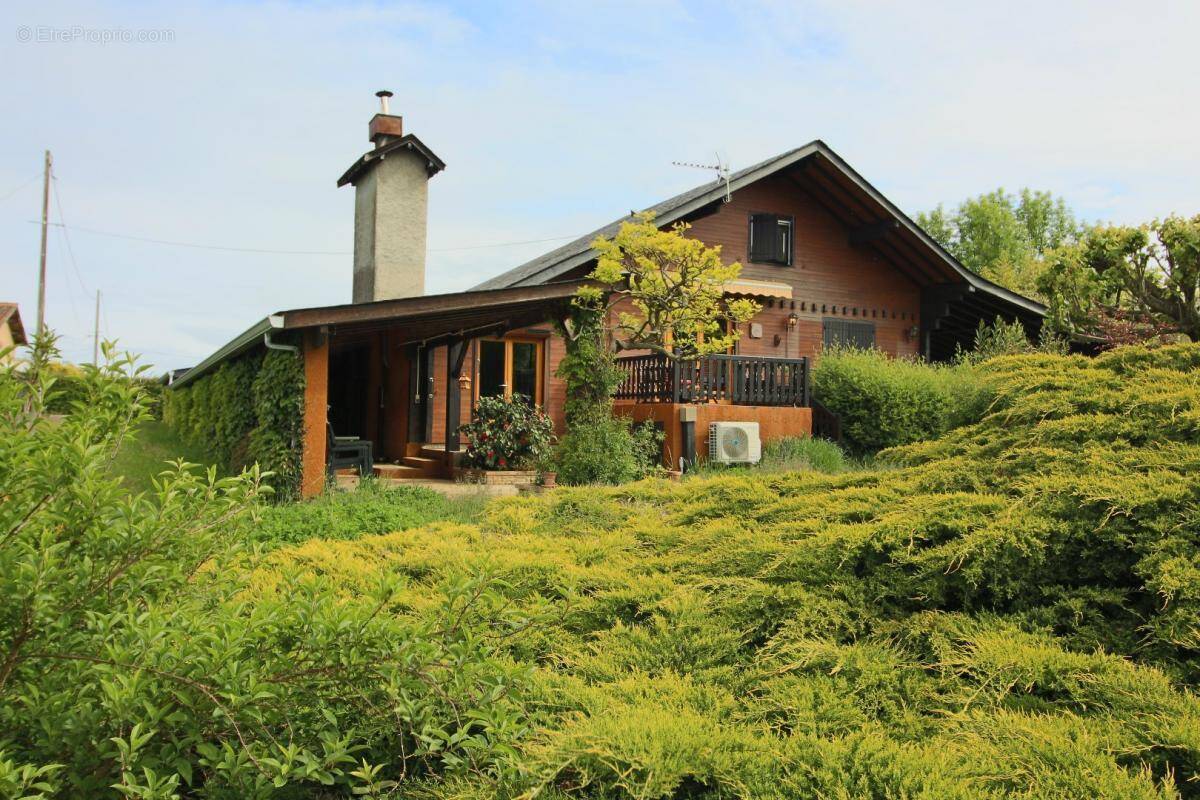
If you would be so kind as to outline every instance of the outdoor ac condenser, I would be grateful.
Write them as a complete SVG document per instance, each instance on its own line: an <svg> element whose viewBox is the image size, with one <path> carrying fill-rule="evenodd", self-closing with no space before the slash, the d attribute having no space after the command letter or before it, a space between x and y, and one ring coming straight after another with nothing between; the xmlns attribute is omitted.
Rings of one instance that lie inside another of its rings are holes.
<svg viewBox="0 0 1200 800"><path fill-rule="evenodd" d="M761 458L761 442L759 434L759 424L755 422L715 422L710 424L708 458L710 462L723 464L758 463Z"/></svg>

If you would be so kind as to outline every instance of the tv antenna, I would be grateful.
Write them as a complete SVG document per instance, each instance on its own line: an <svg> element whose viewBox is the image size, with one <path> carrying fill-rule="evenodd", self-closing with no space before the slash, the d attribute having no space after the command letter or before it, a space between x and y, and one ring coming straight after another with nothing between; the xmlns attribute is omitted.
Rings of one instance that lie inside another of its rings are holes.
<svg viewBox="0 0 1200 800"><path fill-rule="evenodd" d="M718 182L723 182L725 186L725 196L722 201L726 203L730 203L732 198L730 186L730 170L728 165L723 161L718 152L715 164L703 164L688 162L673 161L672 164L676 166L709 170L716 171Z"/></svg>

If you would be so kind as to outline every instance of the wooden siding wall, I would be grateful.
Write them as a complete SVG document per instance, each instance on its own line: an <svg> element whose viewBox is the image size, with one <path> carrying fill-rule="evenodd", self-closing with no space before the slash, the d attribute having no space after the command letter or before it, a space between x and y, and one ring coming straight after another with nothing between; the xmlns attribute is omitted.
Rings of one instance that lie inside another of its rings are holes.
<svg viewBox="0 0 1200 800"><path fill-rule="evenodd" d="M695 221L690 234L712 245L721 245L724 260L743 262L742 278L787 283L793 287L793 301L760 299L763 309L754 321L762 325L762 337L750 338L750 324L744 326L736 351L748 355L818 358L822 347L824 317L873 322L876 326L876 347L899 357L919 354L919 337L908 335L908 330L919 324L920 291L918 286L865 246L851 246L848 230L786 176L776 176L734 192L732 202ZM402 339L398 330L392 336L380 333L371 350L375 363L385 347L391 360L385 376L372 366L369 391L374 398L385 380L388 421L381 421L377 413L370 412L372 430L385 433L384 452L388 458L399 458L407 428L408 369L405 353L393 345ZM748 262L749 215L757 211L794 217L793 265L786 266ZM543 404L560 434L564 431L565 385L554 376L566 348L548 324L510 333L513 337L544 337ZM433 363L434 393L429 411L432 416L432 443L444 443L446 431L447 347L434 348ZM472 341L466 361L473 388L462 397L460 423L469 421L473 408L479 349ZM794 311L799 323L790 329L786 320Z"/></svg>
<svg viewBox="0 0 1200 800"><path fill-rule="evenodd" d="M826 315L876 323L876 347L896 356L913 356L919 353L919 337L906 335L906 331L918 323L920 288L867 247L849 245L847 228L785 176L774 176L735 192L731 203L721 205L716 213L694 221L690 234L710 244L720 244L725 262L740 261L743 265L742 278L787 283L793 287L793 301L775 301L773 309L763 300L764 309L755 321L763 325L762 339L750 339L746 325L737 351L747 354L785 357L818 356L822 345L822 320ZM758 211L794 217L793 265L754 264L748 260L749 215ZM789 332L786 323L793 302L799 319L797 327ZM782 341L776 346L774 336L780 333Z"/></svg>
<svg viewBox="0 0 1200 800"><path fill-rule="evenodd" d="M551 333L553 327L548 323L543 326L512 331L504 338L534 338L542 340L544 351L542 380L543 390L543 406L554 423L556 432L560 434L565 431L564 407L566 394L565 384L554 377L565 351L565 346L560 337ZM433 415L432 442L439 443L445 442L446 426L447 348L443 346L434 350L434 397L430 408ZM461 404L460 423L469 422L474 405L474 386L478 379L479 350L476 339L470 343L464 370L469 372L472 381L469 395L464 395Z"/></svg>

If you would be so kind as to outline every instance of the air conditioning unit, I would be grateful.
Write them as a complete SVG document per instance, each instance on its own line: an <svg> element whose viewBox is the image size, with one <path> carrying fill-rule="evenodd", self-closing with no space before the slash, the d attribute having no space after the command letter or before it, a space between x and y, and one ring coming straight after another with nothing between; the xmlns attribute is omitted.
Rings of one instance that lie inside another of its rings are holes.
<svg viewBox="0 0 1200 800"><path fill-rule="evenodd" d="M722 464L749 464L758 463L761 458L761 442L759 432L759 424L755 422L715 422L710 424L708 458L710 462Z"/></svg>

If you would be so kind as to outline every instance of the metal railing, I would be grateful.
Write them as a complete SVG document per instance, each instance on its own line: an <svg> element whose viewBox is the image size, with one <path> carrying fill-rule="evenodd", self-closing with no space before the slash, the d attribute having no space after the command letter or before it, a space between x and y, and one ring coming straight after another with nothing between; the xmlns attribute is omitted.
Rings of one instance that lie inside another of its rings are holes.
<svg viewBox="0 0 1200 800"><path fill-rule="evenodd" d="M726 402L738 405L784 406L810 406L810 374L808 358L795 359L734 355L710 355L690 360L676 360L657 354L620 357L615 361L624 375L615 395L616 399L644 402L702 403L711 402Z"/></svg>

